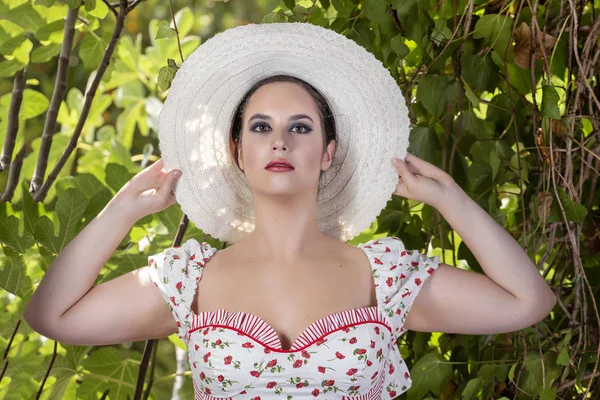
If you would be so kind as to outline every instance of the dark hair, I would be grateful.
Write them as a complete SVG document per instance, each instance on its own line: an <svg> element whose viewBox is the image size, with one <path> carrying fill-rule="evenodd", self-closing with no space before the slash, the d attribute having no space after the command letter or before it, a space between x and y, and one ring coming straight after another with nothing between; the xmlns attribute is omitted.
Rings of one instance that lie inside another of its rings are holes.
<svg viewBox="0 0 600 400"><path fill-rule="evenodd" d="M242 136L243 116L249 100L253 93L266 84L276 82L290 82L298 84L308 92L316 103L321 121L321 126L323 134L323 144L324 142L323 152L326 152L326 146L333 140L337 140L337 136L334 117L327 101L322 94L311 85L303 80L289 75L275 75L256 82L248 91L241 100L235 111L230 136L230 148L236 164L239 169L238 157L237 157Z"/></svg>

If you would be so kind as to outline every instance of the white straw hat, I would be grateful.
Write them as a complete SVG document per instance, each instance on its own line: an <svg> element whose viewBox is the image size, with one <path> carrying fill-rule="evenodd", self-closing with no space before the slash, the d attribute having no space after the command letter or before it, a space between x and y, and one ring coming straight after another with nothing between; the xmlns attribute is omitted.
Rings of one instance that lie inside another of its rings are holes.
<svg viewBox="0 0 600 400"><path fill-rule="evenodd" d="M174 79L159 118L159 146L166 170L179 169L183 172L173 191L182 210L199 229L222 241L235 242L254 230L254 217L251 190L244 174L238 167L230 151L230 132L236 107L244 95L254 83L272 75L286 74L302 79L318 90L326 99L334 116L338 140L332 164L321 176L317 201L317 226L325 233L346 242L370 226L386 205L398 183L398 174L390 160L396 156L404 161L409 143L410 122L404 98L395 80L381 62L363 47L335 31L307 23L269 23L238 26L217 34L202 44L183 62Z"/></svg>

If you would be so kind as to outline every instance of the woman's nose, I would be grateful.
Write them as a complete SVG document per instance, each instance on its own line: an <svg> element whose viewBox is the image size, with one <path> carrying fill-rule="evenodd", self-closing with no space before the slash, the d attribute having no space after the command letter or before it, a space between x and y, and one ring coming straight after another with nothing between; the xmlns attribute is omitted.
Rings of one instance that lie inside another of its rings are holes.
<svg viewBox="0 0 600 400"><path fill-rule="evenodd" d="M272 150L276 150L280 149L285 151L287 150L289 146L287 142L286 131L285 133L282 129L278 134L273 135L273 141L271 146Z"/></svg>

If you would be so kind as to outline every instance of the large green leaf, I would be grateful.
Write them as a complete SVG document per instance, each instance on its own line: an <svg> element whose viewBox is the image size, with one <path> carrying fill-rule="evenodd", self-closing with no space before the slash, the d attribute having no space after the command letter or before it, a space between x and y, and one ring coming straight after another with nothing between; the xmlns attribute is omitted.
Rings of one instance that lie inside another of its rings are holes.
<svg viewBox="0 0 600 400"><path fill-rule="evenodd" d="M430 352L418 360L410 371L412 381L412 385L407 394L408 400L419 400L423 398L425 394L430 391L439 396L443 388L452 375L452 368L450 363L444 360L440 360L439 355L435 352Z"/></svg>
<svg viewBox="0 0 600 400"><path fill-rule="evenodd" d="M134 398L135 386L137 379L141 357L139 353L135 352L128 352L128 357L124 357L122 352L113 347L103 347L91 354L88 358L84 360L82 365L89 373L85 375L78 391L78 396L87 399L97 398L98 395L109 389L109 395L111 399L121 399Z"/></svg>
<svg viewBox="0 0 600 400"><path fill-rule="evenodd" d="M447 104L456 101L458 98L459 85L452 76L428 74L421 78L418 84L416 97L418 101L422 103L429 113L436 117L440 117L445 112Z"/></svg>

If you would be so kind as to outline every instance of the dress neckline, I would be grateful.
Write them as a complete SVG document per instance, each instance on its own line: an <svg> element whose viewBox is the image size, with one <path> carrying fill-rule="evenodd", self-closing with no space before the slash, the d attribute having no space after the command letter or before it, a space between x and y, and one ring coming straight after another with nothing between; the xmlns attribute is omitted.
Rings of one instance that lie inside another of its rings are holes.
<svg viewBox="0 0 600 400"><path fill-rule="evenodd" d="M348 309L332 313L319 318L308 325L293 341L289 349L283 349L280 334L274 329L272 325L262 318L254 314L243 311L229 311L224 308L220 308L210 311L203 311L196 313L189 306L189 311L192 316L198 320L202 320L206 316L223 315L244 316L252 318L268 332L267 336L274 345L262 344L272 351L284 353L292 353L304 350L307 346L299 346L302 339L316 326L326 321L340 317L365 313L378 314L379 318L386 319L379 309L381 303L379 299L379 294L377 289L378 285L372 273L372 286L375 291L377 305ZM363 244L359 244L356 248L360 249L367 257L372 272L374 268L374 263L371 256L367 250ZM343 326L322 336L324 338L337 331L350 326L359 325L355 322L354 324ZM192 301L193 302L202 278L195 285ZM360 324L372 322L381 323L380 321L374 320L368 320L360 323ZM388 324L384 324L388 330L392 331ZM216 248L211 258L219 251ZM228 325L220 327L232 329ZM205 262L201 268L204 269L206 264Z"/></svg>

